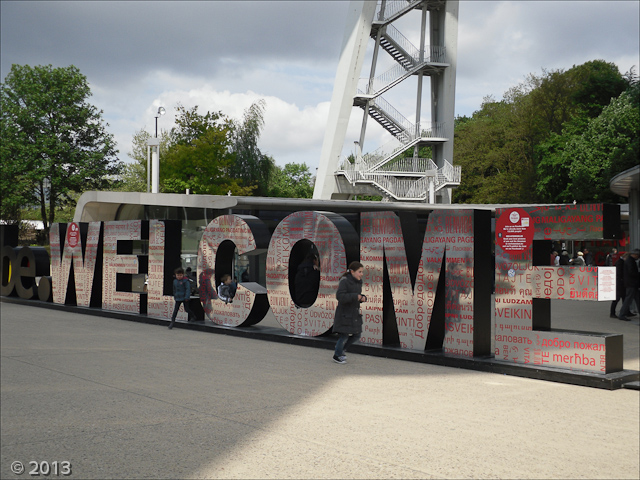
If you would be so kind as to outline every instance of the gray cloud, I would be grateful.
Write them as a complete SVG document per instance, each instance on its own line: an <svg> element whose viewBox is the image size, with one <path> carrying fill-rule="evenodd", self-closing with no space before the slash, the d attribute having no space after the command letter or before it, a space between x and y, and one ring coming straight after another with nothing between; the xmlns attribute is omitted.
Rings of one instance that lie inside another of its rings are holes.
<svg viewBox="0 0 640 480"><path fill-rule="evenodd" d="M268 98L267 125L261 142L278 161L305 161L311 166L317 165L325 123L327 104L330 100L344 30L348 1L61 1L0 1L0 73L3 80L12 63L63 66L74 64L87 76L94 95L92 101L102 110L118 142L123 159L130 148L131 135L140 128L152 129L154 108L163 103L171 113L177 100L187 106L200 105L200 110L218 110L239 116L254 98ZM472 1L460 0L456 113L470 116L488 94L499 100L507 89L524 80L528 73L540 74L542 69L566 69L589 60L602 59L616 63L623 73L639 63L639 29L640 1ZM420 34L408 21L405 34L417 43ZM357 134L359 114L353 114L350 128ZM169 128L174 120L167 114L160 128ZM400 97L397 104L400 108L406 103Z"/></svg>

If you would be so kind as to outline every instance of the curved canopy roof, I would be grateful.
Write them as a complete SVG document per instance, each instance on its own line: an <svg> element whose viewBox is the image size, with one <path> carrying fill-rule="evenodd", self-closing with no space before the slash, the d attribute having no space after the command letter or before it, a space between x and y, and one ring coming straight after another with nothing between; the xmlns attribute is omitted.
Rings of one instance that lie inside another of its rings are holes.
<svg viewBox="0 0 640 480"><path fill-rule="evenodd" d="M640 187L640 164L627 170L617 175L610 180L610 189L615 193L628 198L631 190L638 190Z"/></svg>

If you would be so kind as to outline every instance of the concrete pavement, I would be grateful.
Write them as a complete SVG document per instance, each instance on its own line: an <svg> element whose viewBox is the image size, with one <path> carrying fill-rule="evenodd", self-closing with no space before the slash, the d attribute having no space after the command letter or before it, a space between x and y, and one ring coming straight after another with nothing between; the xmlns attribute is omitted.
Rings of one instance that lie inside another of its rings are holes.
<svg viewBox="0 0 640 480"><path fill-rule="evenodd" d="M349 354L348 365L334 365L329 350L166 327L1 302L0 338L1 364L1 478L29 478L30 462L70 462L73 478L640 478L640 403L638 391L625 389L611 391L355 354ZM553 302L553 327L625 334L625 369L639 370L638 317L631 323L608 318L608 302ZM21 461L27 471L17 476L10 469L13 462Z"/></svg>

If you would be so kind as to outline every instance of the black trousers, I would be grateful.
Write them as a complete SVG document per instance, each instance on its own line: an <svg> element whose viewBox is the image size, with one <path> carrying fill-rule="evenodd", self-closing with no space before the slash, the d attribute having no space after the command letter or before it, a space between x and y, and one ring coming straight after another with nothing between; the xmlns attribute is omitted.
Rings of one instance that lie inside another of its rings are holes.
<svg viewBox="0 0 640 480"><path fill-rule="evenodd" d="M195 314L190 310L189 305L189 300L181 300L175 302L175 305L170 324L171 327L173 327L176 318L181 304L184 305L185 312L187 313L189 321L190 321L196 318Z"/></svg>

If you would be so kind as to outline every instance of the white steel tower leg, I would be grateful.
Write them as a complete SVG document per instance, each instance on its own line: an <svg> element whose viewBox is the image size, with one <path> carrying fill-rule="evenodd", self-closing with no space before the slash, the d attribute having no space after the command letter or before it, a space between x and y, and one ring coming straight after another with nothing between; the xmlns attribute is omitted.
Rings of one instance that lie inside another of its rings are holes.
<svg viewBox="0 0 640 480"><path fill-rule="evenodd" d="M349 7L348 18L339 62L334 87L315 185L313 199L331 199L332 195L337 189L334 173L337 169L340 157L345 140L346 132L353 104L353 96L356 91L359 78L361 72L372 22L376 7L376 1L361 1L351 0Z"/></svg>
<svg viewBox="0 0 640 480"><path fill-rule="evenodd" d="M444 165L444 160L453 161L453 150L455 103L455 90L457 55L458 18L458 0L447 0L445 11L436 11L430 12L431 33L431 45L446 45L449 67L439 75L431 78L432 98L432 123L444 122L444 135L449 141L433 148L433 159L439 168Z"/></svg>

